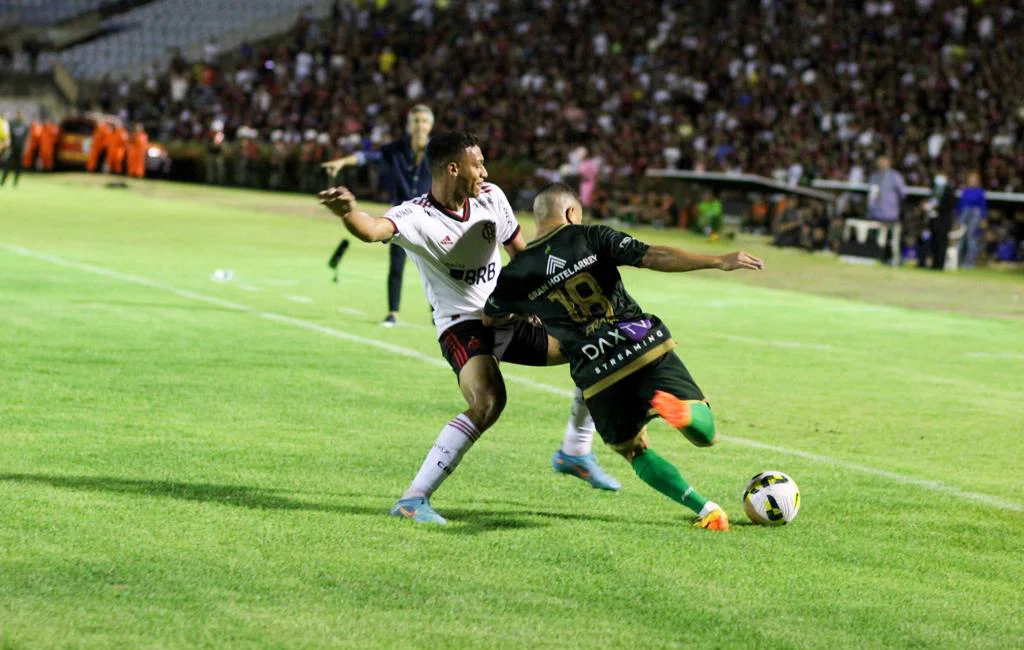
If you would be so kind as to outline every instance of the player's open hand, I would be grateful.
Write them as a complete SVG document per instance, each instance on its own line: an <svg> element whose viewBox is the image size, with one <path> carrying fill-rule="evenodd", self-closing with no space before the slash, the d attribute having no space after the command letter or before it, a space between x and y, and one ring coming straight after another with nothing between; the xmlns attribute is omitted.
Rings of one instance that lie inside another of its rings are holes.
<svg viewBox="0 0 1024 650"><path fill-rule="evenodd" d="M731 271L740 269L753 270L763 270L764 264L762 260L745 252L738 251L722 256L720 259L719 268L724 271Z"/></svg>
<svg viewBox="0 0 1024 650"><path fill-rule="evenodd" d="M321 167L327 172L329 179L333 180L346 164L341 158L321 163Z"/></svg>
<svg viewBox="0 0 1024 650"><path fill-rule="evenodd" d="M356 200L354 195L345 187L339 186L330 188L319 193L320 203L325 206L338 216L343 218L355 210L356 206Z"/></svg>

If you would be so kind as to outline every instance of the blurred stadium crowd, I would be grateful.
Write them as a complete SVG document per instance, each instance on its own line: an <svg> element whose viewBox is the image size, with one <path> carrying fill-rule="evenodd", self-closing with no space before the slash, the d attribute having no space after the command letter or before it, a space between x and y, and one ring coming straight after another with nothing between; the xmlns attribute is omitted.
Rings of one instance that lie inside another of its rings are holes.
<svg viewBox="0 0 1024 650"><path fill-rule="evenodd" d="M586 198L594 210L658 222L697 222L696 205L678 206L667 196L634 191L645 169L666 168L752 173L797 186L818 178L866 181L879 155L887 154L908 185L930 186L938 173L959 187L975 169L988 191L1024 192L1024 2L1017 0L755 0L718 3L654 0L614 3L591 0L359 0L335 3L329 19L315 20L303 13L287 35L223 51L212 38L197 61L175 56L167 69L150 68L137 82L106 77L95 96L99 109L145 125L151 138L201 159L206 181L311 191L324 185L321 161L376 148L403 135L406 111L414 102L431 105L440 126L473 130L485 141L485 156L502 170L500 181L525 202L538 184L567 175L591 177L598 189ZM369 192L377 191L373 170L359 170L345 179Z"/></svg>

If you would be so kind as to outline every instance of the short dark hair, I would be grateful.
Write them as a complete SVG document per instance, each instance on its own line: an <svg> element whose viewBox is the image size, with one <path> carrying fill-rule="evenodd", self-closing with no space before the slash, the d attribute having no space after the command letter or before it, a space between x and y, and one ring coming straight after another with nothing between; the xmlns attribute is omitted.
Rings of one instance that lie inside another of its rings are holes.
<svg viewBox="0 0 1024 650"><path fill-rule="evenodd" d="M454 162L465 149L479 145L479 141L473 134L463 131L442 132L430 138L426 151L431 171L439 171L445 168L449 163Z"/></svg>

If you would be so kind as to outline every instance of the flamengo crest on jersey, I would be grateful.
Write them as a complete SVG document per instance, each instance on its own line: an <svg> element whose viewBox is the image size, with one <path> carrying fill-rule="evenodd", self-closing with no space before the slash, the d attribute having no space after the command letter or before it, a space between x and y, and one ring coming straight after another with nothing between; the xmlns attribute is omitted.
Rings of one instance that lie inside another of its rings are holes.
<svg viewBox="0 0 1024 650"><path fill-rule="evenodd" d="M428 193L392 208L383 215L394 224L397 233L391 241L406 250L418 268L427 298L433 310L433 319L439 335L456 322L453 317L480 318L487 298L494 289L501 266L499 246L509 242L519 233L519 227L509 202L500 188L490 183L484 183L479 197L469 198L458 213L445 208Z"/></svg>

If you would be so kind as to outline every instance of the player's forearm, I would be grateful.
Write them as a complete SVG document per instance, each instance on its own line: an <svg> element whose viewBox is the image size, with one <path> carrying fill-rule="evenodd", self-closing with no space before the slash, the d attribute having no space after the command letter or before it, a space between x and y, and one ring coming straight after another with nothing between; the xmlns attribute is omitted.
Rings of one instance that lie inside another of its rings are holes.
<svg viewBox="0 0 1024 650"><path fill-rule="evenodd" d="M677 248L662 246L653 246L648 249L641 263L641 268L647 268L663 272L686 272L707 269L717 269L722 268L722 258L718 256L710 256L691 253Z"/></svg>
<svg viewBox="0 0 1024 650"><path fill-rule="evenodd" d="M346 166L350 166L357 165L359 161L357 154L351 154L346 156L330 160L323 163L325 165L335 166L339 168Z"/></svg>
<svg viewBox="0 0 1024 650"><path fill-rule="evenodd" d="M354 211L341 218L345 226L352 235L364 242L373 242L386 241L394 235L394 229L389 220L373 217L362 211Z"/></svg>
<svg viewBox="0 0 1024 650"><path fill-rule="evenodd" d="M482 324L486 327L502 327L522 317L516 314L509 314L493 316L484 313L481 318Z"/></svg>

